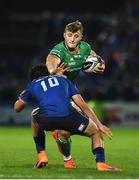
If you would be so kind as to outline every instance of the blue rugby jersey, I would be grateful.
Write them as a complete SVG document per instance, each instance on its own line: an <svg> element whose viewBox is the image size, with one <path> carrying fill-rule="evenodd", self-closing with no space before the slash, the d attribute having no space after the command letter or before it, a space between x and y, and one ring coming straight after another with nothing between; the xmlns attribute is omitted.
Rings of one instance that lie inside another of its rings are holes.
<svg viewBox="0 0 139 180"><path fill-rule="evenodd" d="M49 117L60 117L69 115L71 112L72 106L71 108L70 99L71 97L76 94L79 94L79 90L73 84L73 83L66 79L60 76L47 76L34 80L28 84L26 88L22 94L19 98L28 103L32 100L32 99L36 101L41 112L45 114Z"/></svg>

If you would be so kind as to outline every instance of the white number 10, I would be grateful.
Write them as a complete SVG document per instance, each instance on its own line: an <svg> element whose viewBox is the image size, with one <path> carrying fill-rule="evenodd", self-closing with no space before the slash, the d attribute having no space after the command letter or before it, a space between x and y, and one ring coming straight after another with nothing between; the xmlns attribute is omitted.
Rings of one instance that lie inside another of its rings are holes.
<svg viewBox="0 0 139 180"><path fill-rule="evenodd" d="M58 80L54 77L52 77L48 79L48 84L49 82L50 87L58 86L59 84ZM41 85L44 91L47 91L47 87L45 81L41 81Z"/></svg>

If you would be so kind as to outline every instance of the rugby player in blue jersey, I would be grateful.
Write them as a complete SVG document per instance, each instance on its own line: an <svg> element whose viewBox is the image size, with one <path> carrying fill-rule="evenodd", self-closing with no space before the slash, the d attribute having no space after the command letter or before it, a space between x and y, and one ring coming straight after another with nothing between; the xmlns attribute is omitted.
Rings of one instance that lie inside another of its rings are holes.
<svg viewBox="0 0 139 180"><path fill-rule="evenodd" d="M64 41L61 42L55 45L51 50L46 59L46 65L50 73L51 74L55 74L62 75L71 81L75 84L76 82L76 78L77 78L86 58L91 55L92 56L97 54L92 50L91 45L87 43L88 42L82 40L83 34L83 29L84 29L82 24L80 21L76 21L68 24L66 26L63 33ZM63 130L56 130L52 132L52 134L55 139L58 146L59 150L63 156L64 163L64 167L67 168L76 168L75 162L73 160L71 154L71 141L70 134L67 132ZM45 158L45 133L37 128L32 122L32 129L33 135L35 142L37 148L37 146L41 147L38 152L37 167L39 167L39 161L42 158ZM104 63L100 63L93 69L94 73L103 73L105 69L105 64L103 60L101 61ZM77 109L79 109L76 105L72 102L73 106ZM64 68L64 65L66 65L66 68ZM40 159L38 158L41 156L41 158ZM63 65L60 63L64 63Z"/></svg>
<svg viewBox="0 0 139 180"><path fill-rule="evenodd" d="M29 102L33 102L32 99L37 103L38 107L33 114L33 122L36 127L37 125L39 130L52 131L56 129L61 129L66 131L73 135L76 134L82 135L90 137L91 141L92 150L92 154L94 154L96 158L97 169L101 171L116 171L119 169L114 167L108 166L105 162L104 145L103 139L101 135L101 132L105 133L111 140L112 136L112 133L109 128L102 124L97 118L95 114L88 106L83 99L78 90L72 82L65 78L61 76L55 75L49 75L48 70L45 65L38 65L34 67L30 70L30 75L31 83L30 81L25 89L20 95L17 101L15 102L14 107L15 112L20 112L26 107ZM85 116L74 109L70 102L72 98L75 104L79 107L86 116ZM48 164L48 160L46 156L39 161L39 167L42 167Z"/></svg>

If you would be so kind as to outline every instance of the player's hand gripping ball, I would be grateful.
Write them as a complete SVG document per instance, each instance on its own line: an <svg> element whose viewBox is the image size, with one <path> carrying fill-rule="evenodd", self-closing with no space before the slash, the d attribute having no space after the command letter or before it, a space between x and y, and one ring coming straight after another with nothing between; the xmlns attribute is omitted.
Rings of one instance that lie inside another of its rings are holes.
<svg viewBox="0 0 139 180"><path fill-rule="evenodd" d="M103 59L99 56L97 55L95 56L88 56L84 63L83 67L82 68L83 71L88 73L92 73L97 65L105 62L103 61L105 60L101 60Z"/></svg>

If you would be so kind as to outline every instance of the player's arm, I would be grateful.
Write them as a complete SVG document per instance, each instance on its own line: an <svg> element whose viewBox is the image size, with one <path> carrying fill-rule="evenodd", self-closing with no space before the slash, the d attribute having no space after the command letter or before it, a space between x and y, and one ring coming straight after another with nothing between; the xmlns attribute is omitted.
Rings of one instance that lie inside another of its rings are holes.
<svg viewBox="0 0 139 180"><path fill-rule="evenodd" d="M48 55L46 59L46 65L48 69L48 70L50 73L51 74L55 74L55 72L57 68L61 61L60 58L59 58L56 56L52 55Z"/></svg>
<svg viewBox="0 0 139 180"><path fill-rule="evenodd" d="M91 50L90 55L92 56L96 56L97 55L95 51Z"/></svg>
<svg viewBox="0 0 139 180"><path fill-rule="evenodd" d="M102 63L98 63L96 67L94 68L93 72L96 73L103 73L105 69L105 62L102 58ZM91 50L90 55L92 56L96 56L97 55L95 51Z"/></svg>
<svg viewBox="0 0 139 180"><path fill-rule="evenodd" d="M19 112L22 111L27 105L29 101L30 103L31 98L32 100L32 95L30 91L30 85L29 83L25 90L22 91L19 96L18 99L14 104L14 110L15 112Z"/></svg>
<svg viewBox="0 0 139 180"><path fill-rule="evenodd" d="M72 99L76 105L80 108L82 112L88 116L88 118L89 118L96 124L100 131L104 133L111 139L112 137L112 132L108 129L110 128L108 128L100 122L94 112L87 104L83 99L82 96L81 96L79 91L76 86L73 85L73 83L67 80L67 81L69 84L69 94Z"/></svg>
<svg viewBox="0 0 139 180"><path fill-rule="evenodd" d="M21 99L19 99L15 102L14 106L14 110L15 112L19 112L23 110L27 105L27 103Z"/></svg>
<svg viewBox="0 0 139 180"><path fill-rule="evenodd" d="M54 55L49 54L46 60L46 65L50 74L54 74L61 75L65 77L67 77L62 74L68 69L66 68L64 63L60 64L61 63L61 59Z"/></svg>
<svg viewBox="0 0 139 180"><path fill-rule="evenodd" d="M95 114L91 108L90 110L90 108L86 103L80 94L75 94L77 95L72 96L72 98L76 105L90 118L95 122L98 127L99 125L100 127L101 123L97 118Z"/></svg>
<svg viewBox="0 0 139 180"><path fill-rule="evenodd" d="M79 94L75 94L77 95L73 95L72 98L75 103L82 111L83 112L96 124L100 131L104 133L111 139L112 137L112 133L109 129L109 128L102 124L98 119L94 112L87 104L83 99L81 95Z"/></svg>

